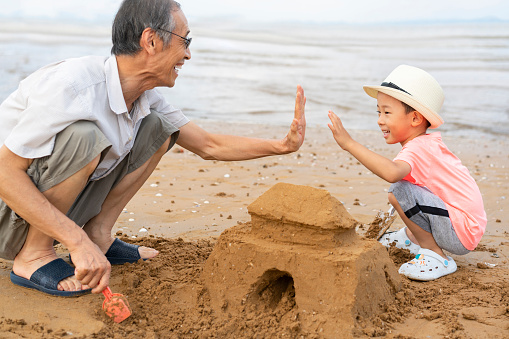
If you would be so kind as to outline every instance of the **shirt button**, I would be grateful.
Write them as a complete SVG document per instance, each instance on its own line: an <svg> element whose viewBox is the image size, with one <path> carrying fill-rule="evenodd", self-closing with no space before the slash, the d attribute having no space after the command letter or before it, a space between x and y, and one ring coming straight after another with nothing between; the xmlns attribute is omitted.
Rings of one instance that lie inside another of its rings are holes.
<svg viewBox="0 0 509 339"><path fill-rule="evenodd" d="M128 141L131 141L132 139L132 137L129 137Z"/></svg>

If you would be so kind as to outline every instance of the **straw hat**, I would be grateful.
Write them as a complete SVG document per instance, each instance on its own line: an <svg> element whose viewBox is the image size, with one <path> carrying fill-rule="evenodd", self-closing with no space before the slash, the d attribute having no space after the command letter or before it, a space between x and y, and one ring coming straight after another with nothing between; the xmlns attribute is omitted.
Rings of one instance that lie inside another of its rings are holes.
<svg viewBox="0 0 509 339"><path fill-rule="evenodd" d="M429 74L423 70L418 68L406 65L401 65L392 71L380 86L363 86L366 93L373 98L377 98L378 91L384 93L409 105L423 115L430 123L430 128L437 128L444 122L438 113L442 106L444 99L443 90L436 80Z"/></svg>

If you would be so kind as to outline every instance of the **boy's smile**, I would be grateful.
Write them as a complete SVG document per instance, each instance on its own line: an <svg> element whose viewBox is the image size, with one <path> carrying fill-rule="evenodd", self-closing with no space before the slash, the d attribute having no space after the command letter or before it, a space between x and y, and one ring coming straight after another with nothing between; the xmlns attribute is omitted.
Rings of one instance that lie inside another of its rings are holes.
<svg viewBox="0 0 509 339"><path fill-rule="evenodd" d="M377 107L379 116L377 121L385 139L387 144L392 144L399 143L403 146L410 140L416 137L416 136L424 134L426 130L421 128L416 128L421 124L416 124L416 114L420 116L420 113L416 112L407 113L401 101L394 98L381 92L378 92L377 99Z"/></svg>

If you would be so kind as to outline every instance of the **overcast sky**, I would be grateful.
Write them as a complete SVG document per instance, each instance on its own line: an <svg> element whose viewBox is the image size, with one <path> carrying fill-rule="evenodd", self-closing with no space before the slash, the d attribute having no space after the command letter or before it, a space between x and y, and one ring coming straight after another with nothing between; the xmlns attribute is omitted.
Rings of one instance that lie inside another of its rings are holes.
<svg viewBox="0 0 509 339"><path fill-rule="evenodd" d="M314 0L310 1L294 0L260 0L256 1L234 0L180 0L183 10L190 21L214 18L234 18L256 22L279 21L358 23L433 21L481 20L490 19L509 20L509 0L431 0L422 1L400 0L362 0L358 1L344 0ZM67 18L72 20L79 19L90 21L99 21L110 22L122 0L88 0L84 1L62 0L1 0L0 17L22 19L58 19Z"/></svg>

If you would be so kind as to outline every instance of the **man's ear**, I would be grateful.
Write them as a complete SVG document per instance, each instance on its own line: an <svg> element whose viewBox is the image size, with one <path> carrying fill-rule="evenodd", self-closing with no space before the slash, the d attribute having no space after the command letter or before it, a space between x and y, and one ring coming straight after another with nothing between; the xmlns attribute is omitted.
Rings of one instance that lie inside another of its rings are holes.
<svg viewBox="0 0 509 339"><path fill-rule="evenodd" d="M153 54L155 53L157 44L159 43L158 38L156 31L151 28L145 28L143 32L142 33L140 40L140 44L141 48L149 54Z"/></svg>

